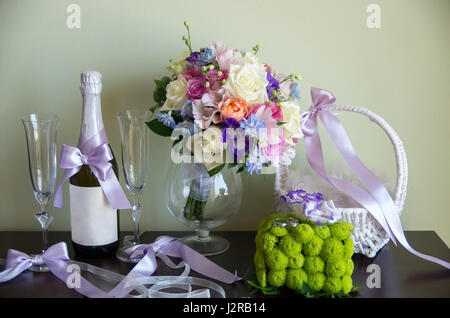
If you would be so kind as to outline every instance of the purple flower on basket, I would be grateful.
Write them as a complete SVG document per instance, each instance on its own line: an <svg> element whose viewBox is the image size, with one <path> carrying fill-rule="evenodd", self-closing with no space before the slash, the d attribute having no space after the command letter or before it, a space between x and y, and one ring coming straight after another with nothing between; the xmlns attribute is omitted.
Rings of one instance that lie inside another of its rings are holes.
<svg viewBox="0 0 450 318"><path fill-rule="evenodd" d="M291 204L305 204L312 201L313 202L320 202L324 201L324 195L318 192L314 193L309 193L302 189L299 190L295 190L281 196L281 197L286 203Z"/></svg>
<svg viewBox="0 0 450 318"><path fill-rule="evenodd" d="M189 118L189 119L193 118L192 100L187 100L182 107L181 112L181 116L184 118Z"/></svg>
<svg viewBox="0 0 450 318"><path fill-rule="evenodd" d="M324 201L324 196L320 193L309 193L302 189L300 190L295 190L281 196L282 199L289 204L303 204L303 214L317 225L324 225L327 223L335 223L340 219L336 213L334 204L330 201Z"/></svg>
<svg viewBox="0 0 450 318"><path fill-rule="evenodd" d="M160 122L164 125L173 129L174 129L175 125L176 125L175 121L173 117L167 113L165 113L159 112L161 113L157 113L156 117L158 121L159 122Z"/></svg>
<svg viewBox="0 0 450 318"><path fill-rule="evenodd" d="M265 121L260 118L254 114L251 114L249 118L247 119L244 118L240 125L240 127L244 129L246 135L253 137L257 137L259 133L258 130L261 128L265 128L266 126Z"/></svg>
<svg viewBox="0 0 450 318"><path fill-rule="evenodd" d="M188 81L189 87L188 85L187 94L188 98L193 99L201 99L204 94L208 92L208 89L205 84L206 80L202 78L200 79L192 79Z"/></svg>
<svg viewBox="0 0 450 318"><path fill-rule="evenodd" d="M278 91L280 88L279 82L273 77L269 71L267 71L267 75L266 77L269 83L268 84L266 87L267 93L270 100L274 99L274 97L273 90Z"/></svg>
<svg viewBox="0 0 450 318"><path fill-rule="evenodd" d="M246 172L250 173L250 175L253 175L253 173L259 174L261 171L265 162L267 161L264 156L263 157L259 151L258 147L253 147L253 149L249 155L249 156L245 163L246 167L245 168Z"/></svg>
<svg viewBox="0 0 450 318"><path fill-rule="evenodd" d="M197 52L192 52L188 58L186 58L186 62L187 61L192 64L197 64L200 53L200 52L195 51Z"/></svg>
<svg viewBox="0 0 450 318"><path fill-rule="evenodd" d="M204 48L200 53L198 56L197 60L197 64L203 66L210 64L210 62L214 56L214 53L212 49L210 48Z"/></svg>

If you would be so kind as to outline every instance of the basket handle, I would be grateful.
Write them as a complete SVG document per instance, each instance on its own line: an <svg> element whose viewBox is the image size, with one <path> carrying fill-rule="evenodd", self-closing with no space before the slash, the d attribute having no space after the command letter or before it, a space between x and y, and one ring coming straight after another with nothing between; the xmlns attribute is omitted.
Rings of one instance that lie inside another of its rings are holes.
<svg viewBox="0 0 450 318"><path fill-rule="evenodd" d="M388 136L394 148L397 171L397 177L396 188L394 196L394 202L397 207L400 214L403 210L407 192L408 172L408 167L406 154L403 143L398 135L395 131L383 118L371 111L363 107L348 105L339 105L333 104L326 107L330 111L347 111L361 114L367 117L381 127ZM276 171L275 188L276 196L281 192L281 186L287 178L288 167L282 165Z"/></svg>

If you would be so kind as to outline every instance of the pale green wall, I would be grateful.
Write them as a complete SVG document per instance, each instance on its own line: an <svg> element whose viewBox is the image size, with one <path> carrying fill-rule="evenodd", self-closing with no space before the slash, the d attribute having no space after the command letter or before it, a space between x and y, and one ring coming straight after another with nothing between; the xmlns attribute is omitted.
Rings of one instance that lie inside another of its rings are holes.
<svg viewBox="0 0 450 318"><path fill-rule="evenodd" d="M93 68L103 74L103 110L106 129L114 149L119 152L118 127L113 113L128 107L145 107L152 104L153 79L164 76L168 58L178 57L183 48L184 20L190 21L194 45L198 48L209 44L210 40L222 40L233 47L250 49L256 43L260 44L262 58L284 73L300 72L305 78L301 85L303 110L310 103L309 88L314 85L333 90L339 102L366 106L384 117L398 132L404 141L409 159L410 171L409 192L403 218L404 228L434 230L449 244L450 238L448 207L450 168L449 134L450 102L449 84L450 64L449 26L450 1L358 1L241 0L217 1L206 0L186 1L46 1L0 0L0 127L1 131L0 200L0 230L20 230L39 229L31 213L37 211L28 176L24 132L18 117L31 112L53 112L59 115L62 123L58 143L74 144L78 135L81 112L79 72ZM161 199L170 146L167 139L152 135L151 142L152 147L149 182L145 192L142 228L146 230L186 229L165 208ZM381 131L355 115L340 115L364 163L394 177L395 172L392 149ZM258 221L274 210L273 195L273 176L263 177L244 178L244 201L238 214L221 228L227 230L241 230L254 229ZM366 25L366 8L371 2L381 5L381 29L369 29ZM81 5L81 29L66 28L66 8L71 2ZM56 218L50 230L69 229L69 216L66 208L62 210L51 209ZM296 162L299 166L305 162L303 145L299 144ZM130 214L124 211L121 219L124 227L130 229ZM333 151L329 151L328 163L337 157Z"/></svg>

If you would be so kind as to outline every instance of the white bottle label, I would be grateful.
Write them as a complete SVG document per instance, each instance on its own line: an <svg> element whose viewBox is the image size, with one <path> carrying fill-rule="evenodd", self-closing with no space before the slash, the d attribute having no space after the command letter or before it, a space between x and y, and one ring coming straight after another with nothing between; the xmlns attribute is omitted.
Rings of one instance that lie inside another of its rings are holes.
<svg viewBox="0 0 450 318"><path fill-rule="evenodd" d="M105 196L101 187L81 187L69 184L70 202L71 224L72 239L75 243L86 246L97 246L110 244L118 240L117 225L117 211L111 207Z"/></svg>

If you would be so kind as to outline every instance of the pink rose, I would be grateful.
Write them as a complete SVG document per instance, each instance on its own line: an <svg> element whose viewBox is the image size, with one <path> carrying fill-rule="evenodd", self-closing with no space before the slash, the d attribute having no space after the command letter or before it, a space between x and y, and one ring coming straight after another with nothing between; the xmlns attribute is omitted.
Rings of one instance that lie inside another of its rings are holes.
<svg viewBox="0 0 450 318"><path fill-rule="evenodd" d="M208 92L208 88L205 86L206 80L203 78L196 78L188 81L188 83L187 96L192 100L201 99L204 94Z"/></svg>

